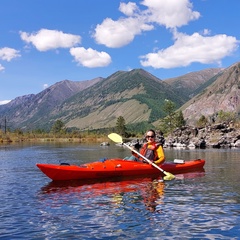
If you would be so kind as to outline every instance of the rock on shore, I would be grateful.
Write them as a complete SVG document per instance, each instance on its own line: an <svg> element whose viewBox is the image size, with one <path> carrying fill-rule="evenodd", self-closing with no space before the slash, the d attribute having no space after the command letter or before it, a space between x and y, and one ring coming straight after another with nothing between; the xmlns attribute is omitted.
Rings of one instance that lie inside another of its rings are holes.
<svg viewBox="0 0 240 240"><path fill-rule="evenodd" d="M232 124L220 123L200 128L190 126L185 126L181 128L176 129L175 131L165 138L164 147L173 147L206 148L210 147L217 148L223 148L240 147L240 128L234 128Z"/></svg>

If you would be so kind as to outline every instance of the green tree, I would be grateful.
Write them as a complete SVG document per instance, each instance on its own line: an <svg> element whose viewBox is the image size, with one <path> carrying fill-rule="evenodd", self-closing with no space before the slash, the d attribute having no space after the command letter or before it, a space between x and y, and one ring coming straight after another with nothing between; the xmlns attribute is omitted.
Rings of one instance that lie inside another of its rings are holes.
<svg viewBox="0 0 240 240"><path fill-rule="evenodd" d="M174 123L175 127L180 127L185 126L186 122L183 115L182 111L177 111L179 112L176 112L174 120Z"/></svg>
<svg viewBox="0 0 240 240"><path fill-rule="evenodd" d="M161 119L159 128L160 128L161 131L165 133L168 133L174 130L175 128L184 126L186 124L186 120L185 122L182 111L175 111L175 104L171 101L166 99L163 108L164 112L166 113L166 117L162 119Z"/></svg>
<svg viewBox="0 0 240 240"><path fill-rule="evenodd" d="M120 115L117 119L116 128L118 133L122 136L126 136L126 132L125 119L121 116Z"/></svg>
<svg viewBox="0 0 240 240"><path fill-rule="evenodd" d="M175 111L175 105L172 101L165 99L164 105L163 108L164 112L167 114L166 118L165 118L168 125L170 129L173 129L174 128L173 123L174 125L174 120L175 114L174 109Z"/></svg>
<svg viewBox="0 0 240 240"><path fill-rule="evenodd" d="M197 127L204 127L208 124L208 120L203 114L199 119L196 124L197 124Z"/></svg>
<svg viewBox="0 0 240 240"><path fill-rule="evenodd" d="M174 112L175 108L175 104L171 101L167 99L166 98L164 104L163 108L164 112L168 115L172 115Z"/></svg>
<svg viewBox="0 0 240 240"><path fill-rule="evenodd" d="M217 118L218 122L226 122L228 123L232 121L235 122L237 118L236 113L234 112L225 112L222 110L221 109L218 113Z"/></svg>
<svg viewBox="0 0 240 240"><path fill-rule="evenodd" d="M159 127L162 132L167 133L173 130L174 128L174 118L175 114L174 109L175 109L175 105L172 101L165 99L164 106L163 105L163 110L166 114L166 117L161 120L160 125Z"/></svg>
<svg viewBox="0 0 240 240"><path fill-rule="evenodd" d="M51 129L51 132L55 134L63 133L67 133L66 132L65 124L60 120L57 120L53 125Z"/></svg>

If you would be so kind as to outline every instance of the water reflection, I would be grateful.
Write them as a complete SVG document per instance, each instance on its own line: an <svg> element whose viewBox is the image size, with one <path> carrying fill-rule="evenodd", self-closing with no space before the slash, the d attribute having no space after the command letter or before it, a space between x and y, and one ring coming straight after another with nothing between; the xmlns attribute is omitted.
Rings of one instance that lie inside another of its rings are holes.
<svg viewBox="0 0 240 240"><path fill-rule="evenodd" d="M152 212L156 211L158 205L163 203L164 192L165 182L160 178L142 177L134 178L119 178L109 179L108 181L104 180L98 181L94 180L90 180L58 181L53 181L42 187L39 193L40 199L44 200L44 195L48 195L48 199L52 197L55 199L64 198L69 196L78 198L82 201L85 199L91 198L91 199L103 196L108 197L116 204L122 204L123 196L130 197L129 193L137 194L137 199L142 201L148 210ZM176 180L172 181L183 181L184 179L188 179L200 177L204 176L205 172L202 169L201 171L189 173L180 174L176 175Z"/></svg>
<svg viewBox="0 0 240 240"><path fill-rule="evenodd" d="M152 212L156 211L158 205L163 204L164 189L165 183L162 181L152 181L151 183L147 184L145 191L142 192L144 200L144 203L147 209L151 212ZM161 212L159 209L158 211Z"/></svg>

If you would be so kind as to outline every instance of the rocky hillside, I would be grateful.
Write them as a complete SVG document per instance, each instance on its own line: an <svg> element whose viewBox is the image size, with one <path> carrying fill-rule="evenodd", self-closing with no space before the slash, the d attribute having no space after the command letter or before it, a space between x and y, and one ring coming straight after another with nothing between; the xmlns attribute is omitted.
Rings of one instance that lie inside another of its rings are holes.
<svg viewBox="0 0 240 240"><path fill-rule="evenodd" d="M216 77L214 82L203 90L201 93L194 97L180 108L184 111L183 112L184 118L187 119L189 124L194 124L202 115L209 118L216 117L219 111L230 112L235 112L238 116L240 112L240 63L237 63L224 70Z"/></svg>
<svg viewBox="0 0 240 240"><path fill-rule="evenodd" d="M202 91L202 88L206 88L207 86L211 84L212 83L208 81L213 78L224 70L223 68L209 68L211 69L207 69L195 72L192 72L179 77L171 78L164 80L165 81L173 87L177 89L181 92L182 92L190 99Z"/></svg>

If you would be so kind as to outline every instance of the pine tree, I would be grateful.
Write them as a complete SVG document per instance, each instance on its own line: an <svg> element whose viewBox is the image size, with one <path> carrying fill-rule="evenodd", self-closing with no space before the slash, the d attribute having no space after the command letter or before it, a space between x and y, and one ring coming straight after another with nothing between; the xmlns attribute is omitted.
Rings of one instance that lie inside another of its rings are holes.
<svg viewBox="0 0 240 240"><path fill-rule="evenodd" d="M126 132L125 119L121 116L119 116L117 120L116 127L118 133L122 136L126 136Z"/></svg>

